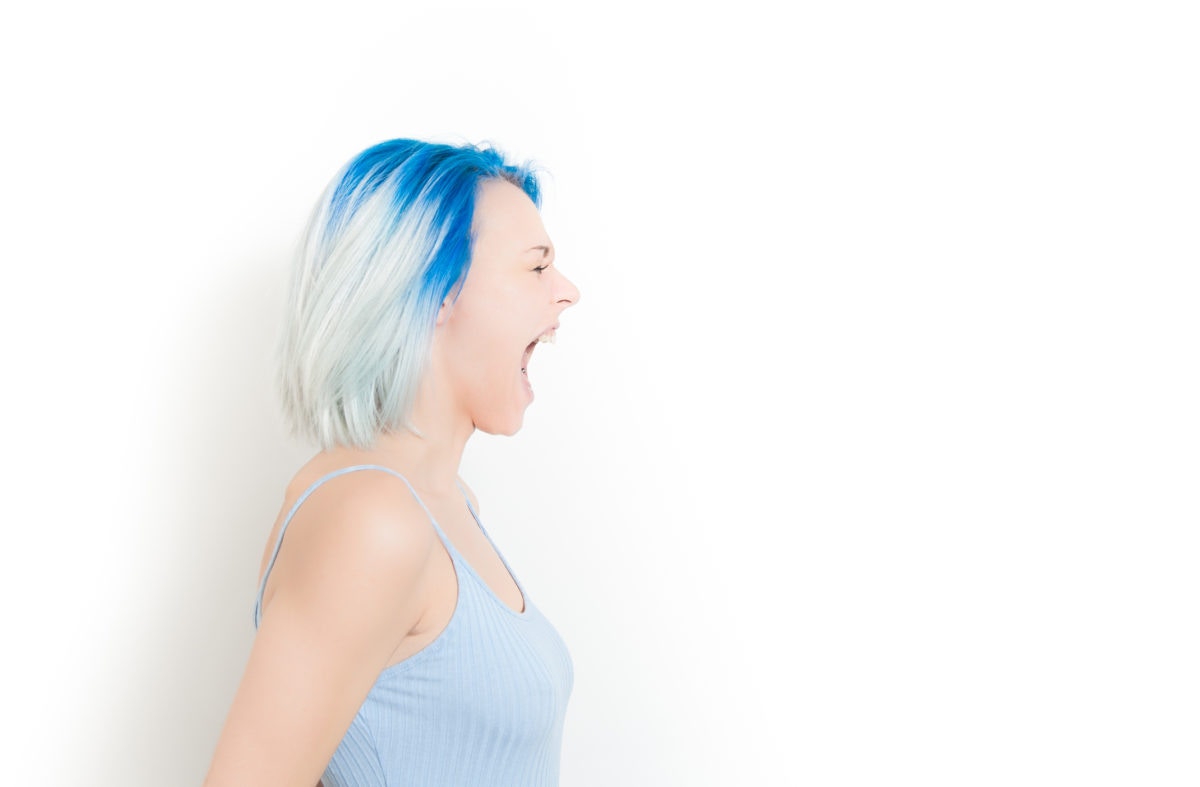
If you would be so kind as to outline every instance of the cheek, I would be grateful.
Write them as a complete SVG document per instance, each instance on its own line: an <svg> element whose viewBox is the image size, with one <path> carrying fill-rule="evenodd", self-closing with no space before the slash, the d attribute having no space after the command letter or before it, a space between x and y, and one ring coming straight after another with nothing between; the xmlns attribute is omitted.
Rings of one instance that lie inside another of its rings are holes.
<svg viewBox="0 0 1200 787"><path fill-rule="evenodd" d="M508 334L492 326L481 326L464 337L458 348L460 352L456 365L464 379L485 392L489 388L521 373L523 347L517 347L519 340L510 339Z"/></svg>
<svg viewBox="0 0 1200 787"><path fill-rule="evenodd" d="M522 362L522 354L529 340L525 335L528 331L530 307L511 292L493 291L490 298L474 298L461 304L463 308L457 313L453 333L454 364L465 381L470 380L496 382L500 376L519 375Z"/></svg>

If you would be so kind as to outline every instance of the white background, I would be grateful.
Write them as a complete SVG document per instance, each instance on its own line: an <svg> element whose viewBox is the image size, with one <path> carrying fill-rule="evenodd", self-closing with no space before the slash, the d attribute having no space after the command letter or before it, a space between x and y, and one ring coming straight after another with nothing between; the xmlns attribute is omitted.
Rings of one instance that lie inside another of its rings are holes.
<svg viewBox="0 0 1200 787"><path fill-rule="evenodd" d="M1 758L10 784L198 785L249 651L257 564L286 482L311 451L284 436L270 367L288 255L315 196L342 163L363 147L396 136L493 143L548 168L544 221L583 297L530 369L538 395L516 437L475 436L461 468L505 557L571 647L577 669L562 758L562 785L1193 785L1200 781L1197 538L1200 140L1198 29L1183 3L828 3L781 12L756 3L416 7L402 3L70 3L6 12L0 31L4 259L0 293L5 429L0 587L4 623Z"/></svg>

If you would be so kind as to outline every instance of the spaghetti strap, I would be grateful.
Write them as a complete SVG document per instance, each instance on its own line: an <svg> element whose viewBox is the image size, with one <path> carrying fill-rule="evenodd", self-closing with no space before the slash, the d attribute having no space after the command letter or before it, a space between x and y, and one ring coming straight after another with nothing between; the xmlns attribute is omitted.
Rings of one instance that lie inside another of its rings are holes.
<svg viewBox="0 0 1200 787"><path fill-rule="evenodd" d="M487 531L470 500L465 490L456 478L456 483L462 493L468 508L476 524L500 559L507 570L509 567L507 562ZM514 583L519 584L510 568L509 570L510 576L514 578Z"/></svg>
<svg viewBox="0 0 1200 787"><path fill-rule="evenodd" d="M299 508L314 491L329 480L350 472L369 469L381 470L402 479L414 497L428 516L441 540L448 543L449 540L436 521L433 515L408 481L403 475L389 468L379 465L364 464L345 467L326 474L309 486L293 505L281 525L269 560L260 582L253 614L254 625L256 629L261 621L263 596L268 579L277 558L288 525ZM468 507L471 503L467 498Z"/></svg>

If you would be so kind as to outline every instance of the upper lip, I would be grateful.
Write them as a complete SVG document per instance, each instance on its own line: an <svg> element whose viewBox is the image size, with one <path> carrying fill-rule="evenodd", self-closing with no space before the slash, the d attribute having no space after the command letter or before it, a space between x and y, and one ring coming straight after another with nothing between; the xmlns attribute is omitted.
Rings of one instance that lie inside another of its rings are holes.
<svg viewBox="0 0 1200 787"><path fill-rule="evenodd" d="M542 330L534 337L533 341L535 341L543 335L552 331L556 331L559 327L559 323L557 322L552 325Z"/></svg>

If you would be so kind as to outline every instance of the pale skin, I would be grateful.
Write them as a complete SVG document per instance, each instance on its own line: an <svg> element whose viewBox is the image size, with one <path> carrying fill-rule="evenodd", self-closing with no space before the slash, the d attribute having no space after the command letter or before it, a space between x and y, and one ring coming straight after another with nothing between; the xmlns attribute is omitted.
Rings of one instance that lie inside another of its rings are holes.
<svg viewBox="0 0 1200 787"><path fill-rule="evenodd" d="M380 672L429 645L449 622L457 600L457 580L451 560L424 511L401 479L381 471L358 471L334 478L317 489L294 515L265 589L261 622L204 782L205 787L314 787ZM480 186L473 223L475 240L470 271L456 303L447 298L437 316L430 366L412 415L424 438L402 431L383 434L372 451L341 447L315 455L292 479L264 550L260 578L287 510L312 483L330 471L356 464L382 464L406 477L458 551L507 606L521 612L525 603L515 582L475 522L456 483L464 446L476 429L493 434L515 435L531 400L521 371L524 347L545 329L558 324L561 313L579 300L579 290L554 265L554 250L535 206L519 188L499 179ZM482 519L474 493L462 482Z"/></svg>

